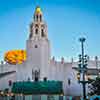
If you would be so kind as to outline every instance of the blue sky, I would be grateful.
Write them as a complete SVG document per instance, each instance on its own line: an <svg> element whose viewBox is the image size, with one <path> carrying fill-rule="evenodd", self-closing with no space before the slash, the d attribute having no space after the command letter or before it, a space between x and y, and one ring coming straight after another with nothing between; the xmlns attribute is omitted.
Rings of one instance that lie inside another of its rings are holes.
<svg viewBox="0 0 100 100"><path fill-rule="evenodd" d="M86 37L86 40L85 45L86 49L85 50L88 55L92 57L98 55L96 56L100 56L100 44L99 46L100 40L100 0L0 0L0 60L4 59L3 58L4 53L9 50L16 49L25 49L26 47L26 40L28 39L29 31L29 24L31 23L36 5L40 5L44 15L44 20L47 22L48 26L48 31L49 39L51 43L51 55L57 57L55 58L60 59L63 55L68 61L72 56L76 59L78 55L80 52L80 44L78 40L78 38L82 36Z"/></svg>

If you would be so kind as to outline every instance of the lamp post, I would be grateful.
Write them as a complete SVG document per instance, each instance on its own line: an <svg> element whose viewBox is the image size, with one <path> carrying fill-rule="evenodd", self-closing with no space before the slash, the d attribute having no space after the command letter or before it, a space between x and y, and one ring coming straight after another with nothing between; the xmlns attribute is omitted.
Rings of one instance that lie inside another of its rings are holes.
<svg viewBox="0 0 100 100"><path fill-rule="evenodd" d="M86 83L88 83L87 79L86 81L85 78L87 70L87 57L88 59L87 55L84 55L84 43L86 39L83 37L79 39L79 40L81 44L81 55L79 55L79 59L78 70L79 71L78 75L79 83L81 83L83 87L83 96L84 100L86 99ZM81 78L79 78L79 75L81 75Z"/></svg>

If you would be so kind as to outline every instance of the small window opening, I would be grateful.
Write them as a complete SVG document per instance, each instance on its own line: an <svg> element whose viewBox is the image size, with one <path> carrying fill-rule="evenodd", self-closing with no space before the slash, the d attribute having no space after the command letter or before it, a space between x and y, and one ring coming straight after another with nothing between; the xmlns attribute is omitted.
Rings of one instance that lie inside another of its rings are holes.
<svg viewBox="0 0 100 100"><path fill-rule="evenodd" d="M71 80L72 79L68 78L68 83L69 87L71 84Z"/></svg>
<svg viewBox="0 0 100 100"><path fill-rule="evenodd" d="M45 37L44 30L42 28L41 33L42 37Z"/></svg>
<svg viewBox="0 0 100 100"><path fill-rule="evenodd" d="M38 22L38 14L36 17L36 18Z"/></svg>
<svg viewBox="0 0 100 100"><path fill-rule="evenodd" d="M36 46L35 44L35 48L38 48L37 44Z"/></svg>
<svg viewBox="0 0 100 100"><path fill-rule="evenodd" d="M38 29L37 30L36 28L35 33L38 34Z"/></svg>

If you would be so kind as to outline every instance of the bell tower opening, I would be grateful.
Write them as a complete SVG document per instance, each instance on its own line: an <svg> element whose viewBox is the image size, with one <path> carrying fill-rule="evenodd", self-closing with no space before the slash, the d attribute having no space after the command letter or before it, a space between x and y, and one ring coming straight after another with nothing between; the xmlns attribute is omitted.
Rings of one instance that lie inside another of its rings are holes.
<svg viewBox="0 0 100 100"><path fill-rule="evenodd" d="M38 33L38 29L35 30L36 36Z"/></svg>
<svg viewBox="0 0 100 100"><path fill-rule="evenodd" d="M41 29L41 36L44 37L45 37L44 31L45 30Z"/></svg>

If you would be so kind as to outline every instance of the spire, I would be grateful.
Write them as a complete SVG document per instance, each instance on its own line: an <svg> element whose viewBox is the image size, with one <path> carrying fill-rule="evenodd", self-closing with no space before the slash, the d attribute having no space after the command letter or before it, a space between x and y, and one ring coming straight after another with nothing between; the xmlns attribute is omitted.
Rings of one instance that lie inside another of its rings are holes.
<svg viewBox="0 0 100 100"><path fill-rule="evenodd" d="M47 40L47 26L43 19L43 17L41 9L38 5L35 9L34 15L34 19L32 23L30 25L30 33L29 37L30 39L37 38L46 38Z"/></svg>

